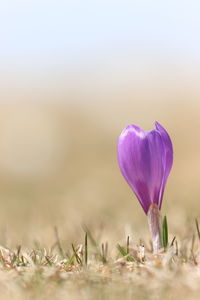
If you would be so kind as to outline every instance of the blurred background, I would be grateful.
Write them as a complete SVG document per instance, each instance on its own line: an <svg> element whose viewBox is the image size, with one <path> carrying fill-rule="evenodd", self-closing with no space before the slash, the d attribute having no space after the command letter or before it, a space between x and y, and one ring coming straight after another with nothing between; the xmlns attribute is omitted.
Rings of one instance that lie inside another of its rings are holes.
<svg viewBox="0 0 200 300"><path fill-rule="evenodd" d="M170 225L171 234L175 234L187 221L190 225L199 214L200 174L200 36L200 1L139 1L55 0L14 0L4 1L0 0L0 179L0 244L17 246L17 244L32 245L35 240L47 245L53 244L54 226L58 227L62 239L66 241L77 241L83 238L83 223L103 236L103 240L110 239L114 242L130 234L136 240L149 234L145 216L135 197L121 175L117 164L116 145L118 136L124 127L131 123L136 124L147 130L153 129L155 119L168 130L174 144L174 165L167 185L162 208L163 214L167 214Z"/></svg>

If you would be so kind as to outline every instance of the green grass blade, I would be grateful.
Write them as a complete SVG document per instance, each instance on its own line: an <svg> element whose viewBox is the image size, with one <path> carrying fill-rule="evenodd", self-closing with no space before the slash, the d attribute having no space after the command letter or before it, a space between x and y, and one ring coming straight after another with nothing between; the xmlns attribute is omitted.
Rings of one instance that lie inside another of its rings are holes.
<svg viewBox="0 0 200 300"><path fill-rule="evenodd" d="M164 249L166 249L168 245L168 227L167 218L168 217L164 216L162 227L162 241Z"/></svg>
<svg viewBox="0 0 200 300"><path fill-rule="evenodd" d="M135 262L136 260L133 256L129 255L129 251L128 253L126 248L121 246L120 244L117 244L117 248L120 254L124 257L126 257L126 261L129 262Z"/></svg>
<svg viewBox="0 0 200 300"><path fill-rule="evenodd" d="M74 253L76 260L78 264L82 265L82 261L80 257L79 257L75 248L73 244L72 245L72 249Z"/></svg>
<svg viewBox="0 0 200 300"><path fill-rule="evenodd" d="M67 261L68 265L72 265L74 262L75 254L74 251L71 257L70 256L68 261L68 263Z"/></svg>
<svg viewBox="0 0 200 300"><path fill-rule="evenodd" d="M126 249L119 244L117 244L117 248L120 253L122 256L126 256L128 254Z"/></svg>

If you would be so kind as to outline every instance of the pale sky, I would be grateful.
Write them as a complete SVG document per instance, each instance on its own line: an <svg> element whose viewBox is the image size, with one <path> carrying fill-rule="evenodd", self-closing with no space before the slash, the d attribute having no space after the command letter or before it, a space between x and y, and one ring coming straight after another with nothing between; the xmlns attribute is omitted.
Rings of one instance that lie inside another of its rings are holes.
<svg viewBox="0 0 200 300"><path fill-rule="evenodd" d="M82 61L95 60L107 58L132 56L136 55L140 59L150 59L158 57L174 60L185 60L195 65L200 62L200 1L165 1L123 0L119 1L99 0L62 0L20 0L0 0L0 65L5 68L16 68L25 66L40 67L48 65L73 64Z"/></svg>

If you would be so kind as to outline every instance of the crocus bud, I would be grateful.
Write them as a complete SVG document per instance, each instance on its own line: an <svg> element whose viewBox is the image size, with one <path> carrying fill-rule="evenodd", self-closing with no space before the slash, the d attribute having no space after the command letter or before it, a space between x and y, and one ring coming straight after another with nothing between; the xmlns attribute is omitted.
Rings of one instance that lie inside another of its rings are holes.
<svg viewBox="0 0 200 300"><path fill-rule="evenodd" d="M150 131L145 132L139 127L135 125L128 125L122 132L118 140L118 158L119 166L124 177L138 199L145 213L148 214L148 220L154 220L154 226L155 224L155 217L151 217L152 212L155 212L155 208L157 205L158 211L157 215L159 215L159 211L161 207L165 187L173 162L173 149L171 140L166 130L157 122L155 122L155 129ZM153 233L158 239L159 233L155 235L155 225L154 227ZM162 244L159 240L157 243L159 249ZM154 204L153 209L150 209L152 204Z"/></svg>

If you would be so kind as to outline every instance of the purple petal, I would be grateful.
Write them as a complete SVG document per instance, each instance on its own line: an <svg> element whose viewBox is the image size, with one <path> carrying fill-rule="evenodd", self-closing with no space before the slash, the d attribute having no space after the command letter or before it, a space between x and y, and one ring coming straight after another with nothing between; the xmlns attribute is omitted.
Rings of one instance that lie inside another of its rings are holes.
<svg viewBox="0 0 200 300"><path fill-rule="evenodd" d="M139 127L134 125L128 125L123 131L118 140L118 158L120 169L126 180L136 195L146 214L148 210L151 203L159 203L160 196L160 192L163 185L164 170L163 159L163 153L165 153L163 140L161 134L157 130L153 130L146 133Z"/></svg>
<svg viewBox="0 0 200 300"><path fill-rule="evenodd" d="M155 130L151 131L147 133L147 138L149 142L150 148L150 160L149 158L151 165L151 175L149 179L149 183L147 182L149 186L149 190L151 191L151 203L156 203L159 207L160 197L160 191L162 187L163 183L163 179L165 170L164 168L163 161L164 146L162 138L159 133Z"/></svg>
<svg viewBox="0 0 200 300"><path fill-rule="evenodd" d="M171 140L166 130L157 122L155 122L155 126L156 128L159 132L162 138L164 145L164 150L165 148L163 161L164 165L164 173L163 182L160 193L159 208L161 207L163 195L165 187L170 171L172 167L173 161L173 148Z"/></svg>

